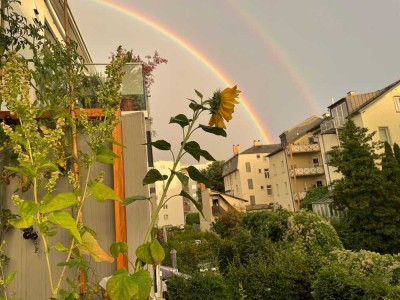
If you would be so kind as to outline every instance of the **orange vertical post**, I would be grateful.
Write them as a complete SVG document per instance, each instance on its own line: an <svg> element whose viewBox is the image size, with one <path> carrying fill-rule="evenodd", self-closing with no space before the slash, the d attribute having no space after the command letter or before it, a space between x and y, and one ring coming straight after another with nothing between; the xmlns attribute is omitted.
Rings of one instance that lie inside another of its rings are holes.
<svg viewBox="0 0 400 300"><path fill-rule="evenodd" d="M119 145L113 144L112 149L115 154L119 156L119 158L114 159L113 167L114 181L114 190L122 200L125 198L125 180L124 171L123 148ZM114 204L115 226L115 237L117 242L127 242L126 214L125 207L122 206L120 202L115 201ZM122 133L122 125L120 122L115 130L114 129L113 136L114 140L120 144L124 143L123 142ZM123 267L127 268L128 264L127 257L120 253L117 258L117 270ZM119 109L117 113L118 118L121 118L121 113Z"/></svg>

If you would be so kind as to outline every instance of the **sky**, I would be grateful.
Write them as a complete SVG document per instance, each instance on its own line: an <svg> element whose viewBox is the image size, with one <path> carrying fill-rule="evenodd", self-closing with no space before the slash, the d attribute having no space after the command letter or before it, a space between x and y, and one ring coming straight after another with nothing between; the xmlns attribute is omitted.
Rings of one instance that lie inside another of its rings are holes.
<svg viewBox="0 0 400 300"><path fill-rule="evenodd" d="M241 91L241 103L236 107L233 119L227 125L227 139L199 132L195 137L203 149L207 150L218 160L227 160L233 156L232 145L239 144L242 151L252 146L255 139L264 143L280 143L279 134L313 115L322 116L332 102L344 97L350 91L361 93L376 91L400 79L398 56L400 45L398 20L400 16L400 0L337 0L333 1L311 0L106 0L68 0L70 7L94 62L107 62L111 53L120 45L143 57L157 50L162 57L168 59L168 64L158 66L154 72L155 82L151 89L150 107L153 120L154 140L165 139L178 146L181 135L180 128L175 124L168 125L171 116L189 112L187 98L195 98L194 88L200 91L208 98L214 90L236 84ZM155 160L167 160L172 159L167 152L155 151ZM210 116L206 115L202 121L204 125Z"/></svg>

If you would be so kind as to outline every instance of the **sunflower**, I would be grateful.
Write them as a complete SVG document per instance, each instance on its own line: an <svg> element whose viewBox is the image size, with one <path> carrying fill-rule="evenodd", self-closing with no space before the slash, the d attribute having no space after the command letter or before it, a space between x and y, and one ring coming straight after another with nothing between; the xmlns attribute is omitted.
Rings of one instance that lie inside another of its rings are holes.
<svg viewBox="0 0 400 300"><path fill-rule="evenodd" d="M232 115L234 111L235 104L240 103L236 99L239 95L241 91L237 89L237 86L230 88L225 88L222 92L219 90L215 92L213 96L210 100L210 110L212 115L209 122L209 126L215 126L221 128L226 128L224 120L228 122L232 119Z"/></svg>

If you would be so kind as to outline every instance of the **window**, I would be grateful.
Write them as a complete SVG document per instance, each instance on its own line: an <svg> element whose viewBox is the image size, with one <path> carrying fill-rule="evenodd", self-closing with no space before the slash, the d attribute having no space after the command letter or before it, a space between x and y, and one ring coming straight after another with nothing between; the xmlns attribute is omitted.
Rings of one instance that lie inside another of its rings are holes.
<svg viewBox="0 0 400 300"><path fill-rule="evenodd" d="M256 155L257 159L260 159L260 155L258 154Z"/></svg>
<svg viewBox="0 0 400 300"><path fill-rule="evenodd" d="M400 112L400 96L396 96L395 98L394 96L394 100L396 111L399 112Z"/></svg>
<svg viewBox="0 0 400 300"><path fill-rule="evenodd" d="M379 134L379 138L381 142L386 142L390 143L389 134L389 129L386 127L379 127L378 130Z"/></svg>
<svg viewBox="0 0 400 300"><path fill-rule="evenodd" d="M270 176L269 169L264 169L264 172L265 178L270 178Z"/></svg>
<svg viewBox="0 0 400 300"><path fill-rule="evenodd" d="M254 195L250 195L250 203L251 205L255 205L255 196Z"/></svg>
<svg viewBox="0 0 400 300"><path fill-rule="evenodd" d="M272 186L273 185L267 185L267 194L268 196L272 196L273 195Z"/></svg>
<svg viewBox="0 0 400 300"><path fill-rule="evenodd" d="M164 215L164 220L168 220L168 215Z"/></svg>
<svg viewBox="0 0 400 300"><path fill-rule="evenodd" d="M277 165L273 164L273 168L274 174L275 176L277 174L276 170L276 166Z"/></svg>
<svg viewBox="0 0 400 300"><path fill-rule="evenodd" d="M276 188L277 196L279 196L279 186L280 185L276 184Z"/></svg>
<svg viewBox="0 0 400 300"><path fill-rule="evenodd" d="M316 180L316 187L322 187L323 185L323 181L321 180Z"/></svg>
<svg viewBox="0 0 400 300"><path fill-rule="evenodd" d="M261 174L262 170L260 169L258 169L259 174Z"/></svg>
<svg viewBox="0 0 400 300"><path fill-rule="evenodd" d="M168 209L168 205L166 203L164 206L163 204L163 209Z"/></svg>
<svg viewBox="0 0 400 300"><path fill-rule="evenodd" d="M264 191L264 186L263 185L260 187L262 191L263 189Z"/></svg>
<svg viewBox="0 0 400 300"><path fill-rule="evenodd" d="M246 170L246 172L251 172L251 167L250 162L246 162L245 164Z"/></svg>
<svg viewBox="0 0 400 300"><path fill-rule="evenodd" d="M318 157L314 157L313 159L312 157L312 163L313 167L318 167L319 165L319 158Z"/></svg>
<svg viewBox="0 0 400 300"><path fill-rule="evenodd" d="M341 127L343 126L346 121L346 118L348 115L346 103L345 101L337 106L331 109L331 113L334 119L335 125L336 128Z"/></svg>
<svg viewBox="0 0 400 300"><path fill-rule="evenodd" d="M197 189L197 185L196 184L192 184L192 189Z"/></svg>
<svg viewBox="0 0 400 300"><path fill-rule="evenodd" d="M248 187L249 189L253 189L253 183L252 179L248 179Z"/></svg>
<svg viewBox="0 0 400 300"><path fill-rule="evenodd" d="M267 156L263 156L263 160L265 163L268 159L268 157Z"/></svg>

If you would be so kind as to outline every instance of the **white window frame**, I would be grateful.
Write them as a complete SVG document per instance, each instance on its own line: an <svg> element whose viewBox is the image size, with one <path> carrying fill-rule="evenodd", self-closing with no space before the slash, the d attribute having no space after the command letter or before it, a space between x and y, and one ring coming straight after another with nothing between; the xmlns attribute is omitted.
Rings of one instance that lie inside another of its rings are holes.
<svg viewBox="0 0 400 300"><path fill-rule="evenodd" d="M399 112L400 114L400 96L395 96L393 97L396 110L396 112Z"/></svg>
<svg viewBox="0 0 400 300"><path fill-rule="evenodd" d="M267 169L264 169L264 174L265 178L268 178L266 179L270 178L270 173L269 168L265 168Z"/></svg>
<svg viewBox="0 0 400 300"><path fill-rule="evenodd" d="M378 127L379 140L382 142L383 142L387 141L390 145L391 141L390 143L391 140L390 137L389 128L387 127ZM384 137L381 135L381 130L385 132L386 137L386 141L385 139L381 139Z"/></svg>

